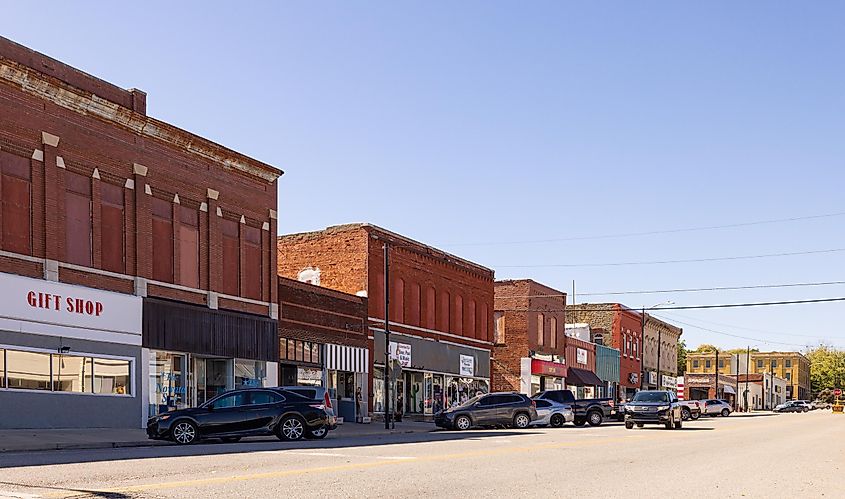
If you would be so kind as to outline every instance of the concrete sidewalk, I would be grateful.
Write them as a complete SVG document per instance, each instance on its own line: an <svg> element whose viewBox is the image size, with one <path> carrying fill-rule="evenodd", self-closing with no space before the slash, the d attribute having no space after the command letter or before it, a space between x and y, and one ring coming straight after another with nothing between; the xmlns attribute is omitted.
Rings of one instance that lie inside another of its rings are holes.
<svg viewBox="0 0 845 499"><path fill-rule="evenodd" d="M126 429L94 428L92 429L24 429L0 430L0 452L17 452L55 450L141 447L173 444L169 442L157 441L148 439L143 429ZM349 438L389 434L431 432L436 428L432 423L414 422L397 422L395 430L385 430L383 422L374 422L370 424L345 423L329 434L328 439ZM248 437L243 441L250 441L257 438L264 439L268 437Z"/></svg>

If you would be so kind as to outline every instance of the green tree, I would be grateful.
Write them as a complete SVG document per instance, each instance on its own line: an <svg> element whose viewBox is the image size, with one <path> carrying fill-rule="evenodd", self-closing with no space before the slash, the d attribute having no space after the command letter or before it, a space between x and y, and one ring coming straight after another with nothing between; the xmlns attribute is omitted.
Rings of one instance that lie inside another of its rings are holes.
<svg viewBox="0 0 845 499"><path fill-rule="evenodd" d="M687 351L685 340L680 340L679 338L677 348L677 371L679 376L685 375L686 367Z"/></svg>
<svg viewBox="0 0 845 499"><path fill-rule="evenodd" d="M701 344L692 352L699 353L712 353L714 352L719 348L714 345L710 344Z"/></svg>
<svg viewBox="0 0 845 499"><path fill-rule="evenodd" d="M813 393L819 393L826 389L841 387L845 382L845 351L840 350L827 345L822 344L809 350L806 354L811 363L810 372L811 389Z"/></svg>

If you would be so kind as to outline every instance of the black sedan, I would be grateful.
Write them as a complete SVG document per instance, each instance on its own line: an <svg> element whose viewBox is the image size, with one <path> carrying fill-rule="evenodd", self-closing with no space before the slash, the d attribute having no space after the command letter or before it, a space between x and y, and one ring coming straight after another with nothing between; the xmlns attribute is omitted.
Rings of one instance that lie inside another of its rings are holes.
<svg viewBox="0 0 845 499"><path fill-rule="evenodd" d="M321 401L313 400L292 392L276 388L236 390L224 393L195 408L173 411L150 418L147 423L147 434L150 439L171 440L179 444L190 444L202 438L219 438L226 442L236 442L246 436L275 435L281 440L297 440L301 438L323 438L328 432L336 428L336 419Z"/></svg>

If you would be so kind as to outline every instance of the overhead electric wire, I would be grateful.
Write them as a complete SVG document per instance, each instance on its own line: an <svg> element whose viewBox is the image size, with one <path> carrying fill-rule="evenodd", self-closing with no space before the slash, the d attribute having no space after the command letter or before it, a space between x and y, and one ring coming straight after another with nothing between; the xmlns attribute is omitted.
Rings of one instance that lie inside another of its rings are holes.
<svg viewBox="0 0 845 499"><path fill-rule="evenodd" d="M599 235L595 236L583 236L530 240L502 241L494 241L470 243L460 243L444 244L444 246L486 246L503 245L534 244L560 242L604 239L608 239L689 232L745 227L759 225L836 217L845 215L845 211L833 213L794 217L728 224L659 230Z"/></svg>
<svg viewBox="0 0 845 499"><path fill-rule="evenodd" d="M793 252L775 253L767 254L719 257L690 259L672 260L644 261L601 263L552 264L535 264L513 265L495 265L492 267L501 268L546 268L550 267L561 268L588 267L628 266L688 263L726 261L757 259L776 257L783 257L816 254L844 252L845 248L830 249Z"/></svg>
<svg viewBox="0 0 845 499"><path fill-rule="evenodd" d="M793 283L735 286L723 286L691 288L684 288L653 290L629 291L601 292L578 292L578 297L589 296L635 295L644 294L656 294L675 293L696 292L765 289L789 288L794 287L806 287L836 285L845 285L845 281L827 281L823 282ZM509 296L503 298L548 298L570 296L570 294L564 293L558 293L556 294L541 294Z"/></svg>
<svg viewBox="0 0 845 499"><path fill-rule="evenodd" d="M678 320L661 317L657 314L651 314L656 317L667 322L674 323L678 323L689 327L693 327L699 329L716 334L753 341L760 343L782 345L794 347L806 347L806 344L800 344L767 340L734 334L709 328Z"/></svg>
<svg viewBox="0 0 845 499"><path fill-rule="evenodd" d="M774 331L751 328L729 324L706 320L698 318L692 318L679 315L675 313L664 313L671 317L680 317L680 319L693 320L709 324L754 332L782 336L790 336L819 339L826 337L823 335L805 335L794 333L778 332ZM832 338L836 340L840 338Z"/></svg>
<svg viewBox="0 0 845 499"><path fill-rule="evenodd" d="M678 306L661 306L658 310L695 310L754 307L820 303L845 302L845 297L828 298L799 300L789 300L766 302L754 302L727 304L700 305ZM567 306L563 309L554 309L550 308L540 309L506 309L508 308L496 309L500 311L525 312L536 312L540 313L545 312L588 311L616 311L616 306L606 307L589 307L582 305ZM627 308L636 312L638 308Z"/></svg>

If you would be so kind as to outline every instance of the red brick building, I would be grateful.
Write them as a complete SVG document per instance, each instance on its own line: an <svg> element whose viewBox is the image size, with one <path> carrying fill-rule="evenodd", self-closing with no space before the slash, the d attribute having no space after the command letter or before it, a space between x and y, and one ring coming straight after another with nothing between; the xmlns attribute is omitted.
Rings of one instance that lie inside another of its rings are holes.
<svg viewBox="0 0 845 499"><path fill-rule="evenodd" d="M125 90L0 37L0 289L13 308L0 310L0 360L0 405L22 407L14 421L0 420L0 426L13 426L23 421L36 426L137 426L148 414L201 402L219 391L244 384L264 383L278 361L275 230L278 169L146 115L146 93L135 89ZM62 412L42 409L57 406L56 391L70 391L79 396L61 398ZM17 295L18 291L33 293L28 301ZM74 366L61 372L50 365ZM52 307L61 298L64 309Z"/></svg>
<svg viewBox="0 0 845 499"><path fill-rule="evenodd" d="M369 354L372 342L368 337L368 298L345 293L301 281L279 277L278 285L279 305L280 367L279 385L284 386L333 386L332 396L339 414L347 420L368 416L368 408L365 402L371 374ZM362 387L361 403L357 404L357 387Z"/></svg>
<svg viewBox="0 0 845 499"><path fill-rule="evenodd" d="M401 411L406 414L425 416L480 392L488 392L490 380L490 354L493 330L493 271L437 249L370 224L354 224L326 228L321 231L283 236L278 239L279 275L307 281L348 293L368 296L369 334L373 342L370 358L373 365L373 379L369 399L370 406L376 413L383 412L385 342L384 327L384 244L389 247L391 357L400 368L392 370L396 380L396 389L402 398Z"/></svg>
<svg viewBox="0 0 845 499"><path fill-rule="evenodd" d="M564 389L564 379L567 375L565 326L566 322L566 294L529 279L499 281L495 282L494 342L492 364L492 385L494 391L516 391L532 395L544 389Z"/></svg>
<svg viewBox="0 0 845 499"><path fill-rule="evenodd" d="M590 325L595 342L618 349L620 353L620 391L625 389L626 395L630 396L641 387L642 377L642 319L641 314L618 303L600 303L596 304L586 303L567 306L569 320L578 323L585 323Z"/></svg>

